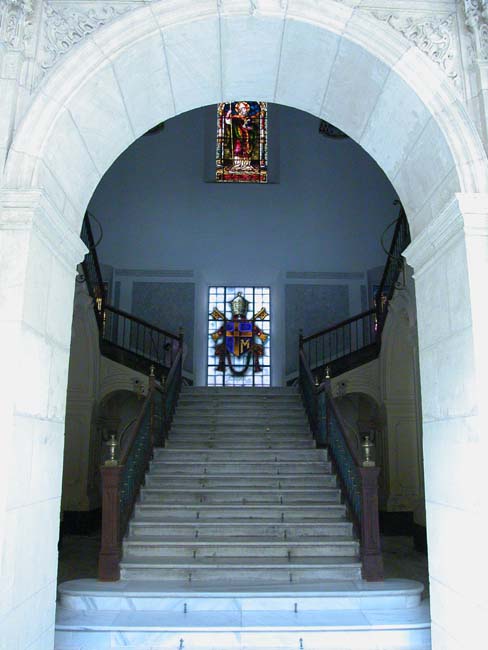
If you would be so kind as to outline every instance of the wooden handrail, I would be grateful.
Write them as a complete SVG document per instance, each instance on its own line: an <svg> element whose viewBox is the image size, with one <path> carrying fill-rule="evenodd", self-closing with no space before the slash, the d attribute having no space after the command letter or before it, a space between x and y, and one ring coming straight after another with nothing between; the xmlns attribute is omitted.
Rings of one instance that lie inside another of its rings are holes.
<svg viewBox="0 0 488 650"><path fill-rule="evenodd" d="M119 461L119 465L125 465L126 461L138 436L141 424L147 410L151 402L154 390L153 388L150 388L143 404L141 410L134 426L131 432L130 436L126 445L120 456Z"/></svg>
<svg viewBox="0 0 488 650"><path fill-rule="evenodd" d="M142 319L120 309L114 307L110 305L105 305L105 311L109 311L135 322L159 333L169 338L180 341L180 337L177 335L162 329Z"/></svg>
<svg viewBox="0 0 488 650"><path fill-rule="evenodd" d="M324 335L333 331L341 328L351 323L366 317L366 316L375 314L375 309L370 309L359 314L344 320L320 331L302 338L302 342L305 343L318 337Z"/></svg>
<svg viewBox="0 0 488 650"><path fill-rule="evenodd" d="M339 412L333 400L330 388L330 386L325 388L326 394L327 402L334 414L341 428L344 440L357 468L362 467L362 462L357 450L351 443L349 436L345 433L347 429L346 425L342 416Z"/></svg>
<svg viewBox="0 0 488 650"><path fill-rule="evenodd" d="M94 266L98 284L100 289L103 294L103 280L99 263L98 257L96 253L96 249L88 211L85 213L84 224L83 224L86 229L86 232L88 241L84 242L87 246L92 257L93 264Z"/></svg>
<svg viewBox="0 0 488 650"><path fill-rule="evenodd" d="M315 380L312 372L309 365L304 352L300 350L299 354L302 361L308 378L311 384L314 385Z"/></svg>
<svg viewBox="0 0 488 650"><path fill-rule="evenodd" d="M171 382L175 373L176 373L178 365L179 362L183 352L182 348L181 346L176 355L172 365L170 369L166 378L166 385L169 385Z"/></svg>

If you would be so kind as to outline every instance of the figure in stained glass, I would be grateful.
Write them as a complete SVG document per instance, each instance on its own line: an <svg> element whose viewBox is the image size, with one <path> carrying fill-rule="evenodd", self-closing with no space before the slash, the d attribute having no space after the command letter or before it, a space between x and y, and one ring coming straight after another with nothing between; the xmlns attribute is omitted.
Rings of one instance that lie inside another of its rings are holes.
<svg viewBox="0 0 488 650"><path fill-rule="evenodd" d="M233 375L240 376L246 374L253 359L254 365L254 373L262 370L260 360L264 353L264 344L269 337L255 324L256 320L263 320L269 316L264 307L255 314L252 319L247 319L248 301L239 293L229 302L233 319L227 320L224 314L217 309L212 310L211 316L214 320L223 321L223 325L211 335L215 343L215 354L219 360L217 368L218 372L225 372L226 360ZM232 357L238 358L245 355L245 364L238 371L234 366ZM260 339L260 343L254 339ZM224 339L219 343L219 339Z"/></svg>
<svg viewBox="0 0 488 650"><path fill-rule="evenodd" d="M218 109L217 142L217 158L216 181L221 182L252 182L263 183L267 182L267 143L266 139L267 121L267 108L265 102L247 101L237 101L219 104Z"/></svg>

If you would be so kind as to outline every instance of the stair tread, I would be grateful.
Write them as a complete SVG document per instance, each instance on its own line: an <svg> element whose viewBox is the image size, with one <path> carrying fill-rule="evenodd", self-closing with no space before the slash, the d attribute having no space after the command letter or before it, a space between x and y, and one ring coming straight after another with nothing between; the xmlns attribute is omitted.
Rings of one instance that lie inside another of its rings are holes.
<svg viewBox="0 0 488 650"><path fill-rule="evenodd" d="M219 566L225 567L262 568L289 568L293 567L304 568L308 567L315 568L337 566L360 566L360 560L346 556L320 557L303 557L286 559L270 557L264 559L252 557L220 557L186 558L182 559L166 557L162 558L140 557L134 555L129 557L121 562L121 566L126 567L133 565L140 568L144 566L151 567L159 566L163 567L168 566L185 568L206 566L215 568Z"/></svg>
<svg viewBox="0 0 488 650"><path fill-rule="evenodd" d="M199 536L199 538L151 536L148 535L137 539L130 537L123 542L127 545L137 545L146 544L149 546L154 545L181 546L181 544L195 546L215 546L220 545L240 547L244 545L251 546L256 545L261 546L264 544L272 546L310 546L311 544L334 545L341 545L354 543L358 543L352 536L310 536L305 539L277 539L267 536L236 536L236 539L228 538L220 538Z"/></svg>
<svg viewBox="0 0 488 650"><path fill-rule="evenodd" d="M217 524L214 522L202 521L193 519L189 520L170 521L149 519L145 520L141 518L137 518L132 521L132 525L139 526L155 525L162 526L167 525L172 527L195 526L204 528L218 525L220 527L232 527L236 524L240 526L272 526L285 528L290 525L304 527L324 526L322 525L341 526L352 523L345 519L342 521L337 518L333 518L323 519L317 522L282 522L274 520L247 521L243 521L239 519L229 519L225 521L221 521Z"/></svg>

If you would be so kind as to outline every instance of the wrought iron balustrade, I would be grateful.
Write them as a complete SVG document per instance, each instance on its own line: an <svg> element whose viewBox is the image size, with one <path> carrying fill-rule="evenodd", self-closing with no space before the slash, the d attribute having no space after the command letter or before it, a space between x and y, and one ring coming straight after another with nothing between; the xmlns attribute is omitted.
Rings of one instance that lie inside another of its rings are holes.
<svg viewBox="0 0 488 650"><path fill-rule="evenodd" d="M376 355L376 310L371 309L306 337L300 336L300 348L303 352L310 368L315 372L328 366L330 371L335 375L353 367L354 359L350 359L350 363L346 365L340 361L353 355L358 356L358 362L363 364L366 354L369 349L372 355Z"/></svg>
<svg viewBox="0 0 488 650"><path fill-rule="evenodd" d="M380 581L384 579L383 562L381 552L379 528L378 497L378 476L380 467L363 466L361 457L348 438L343 421L332 400L329 379L319 384L315 379L302 349L300 355L300 363L299 386L317 446L326 446L335 472L341 485L342 491L357 534L360 539L363 578L369 581Z"/></svg>
<svg viewBox="0 0 488 650"><path fill-rule="evenodd" d="M162 446L167 436L182 384L182 347L176 354L171 369L160 386L151 375L148 394L142 405L140 413L135 424L128 433L128 438L118 459L106 463L101 467L102 483L102 532L99 559L99 579L105 581L117 581L120 576L120 560L122 541L125 533L153 454L154 447Z"/></svg>
<svg viewBox="0 0 488 650"><path fill-rule="evenodd" d="M381 337L388 311L388 305L392 298L400 275L404 268L404 261L401 254L410 242L410 236L408 224L404 210L401 208L396 223L381 281L374 297L374 307L315 333L306 336L300 335L299 350L303 352L309 367L316 374L324 375L327 367L330 376L335 376L371 360L378 356L381 344Z"/></svg>
<svg viewBox="0 0 488 650"><path fill-rule="evenodd" d="M142 319L109 304L105 283L103 281L89 214L87 211L82 225L81 238L89 250L82 263L83 275L88 291L94 302L94 308L100 335L100 347L102 354L116 361L147 374L151 365L155 366L158 373L166 374L172 366L178 351L183 345L183 337L181 332L177 335L162 329Z"/></svg>
<svg viewBox="0 0 488 650"><path fill-rule="evenodd" d="M404 261L402 257L403 252L411 241L408 223L405 212L401 206L399 216L396 222L395 228L388 254L381 281L374 298L377 315L376 319L377 323L376 329L378 338L380 337L385 323L388 310L388 306L393 296L400 274L404 269Z"/></svg>
<svg viewBox="0 0 488 650"><path fill-rule="evenodd" d="M106 304L103 309L103 322L100 337L103 352L108 351L107 344L128 353L143 358L157 367L169 369L172 365L181 344L181 335L175 335L151 324L144 320L124 311Z"/></svg>

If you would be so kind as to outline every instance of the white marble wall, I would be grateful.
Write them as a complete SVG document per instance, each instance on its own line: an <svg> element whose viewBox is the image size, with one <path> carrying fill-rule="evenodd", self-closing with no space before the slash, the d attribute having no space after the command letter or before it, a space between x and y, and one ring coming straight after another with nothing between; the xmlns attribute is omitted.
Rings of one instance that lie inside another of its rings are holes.
<svg viewBox="0 0 488 650"><path fill-rule="evenodd" d="M481 583L488 573L483 554L488 508L484 487L484 467L487 450L486 423L487 351L486 332L482 324L486 316L485 282L487 274L488 197L458 195L451 205L433 221L407 250L407 259L415 270L422 397L426 503L434 648L476 648L482 638L488 603Z"/></svg>
<svg viewBox="0 0 488 650"><path fill-rule="evenodd" d="M457 57L458 69L477 69L478 80L458 72L458 86L443 63L452 61L446 53L438 61L432 41L415 40L415 26L426 22L424 14L454 16L460 30L462 14L451 1L415 3L415 10L400 3L381 4L388 16L377 16L368 3L297 0L184 0L132 3L120 18L79 21L81 33L56 34L56 21L41 12L41 3L1 2L0 11L22 9L22 20L32 21L22 46L17 33L0 37L1 80L16 79L17 98L2 93L1 155L9 154L2 179L0 310L3 454L0 511L2 644L7 648L48 648L52 646L54 591L68 352L75 267L83 253L77 237L84 209L98 181L118 154L144 131L176 113L228 97L252 95L301 108L332 121L363 145L392 181L406 209L415 240L408 258L416 272L424 429L434 649L479 647L487 606L483 580L486 509L483 463L486 456L487 365L485 328L486 230L486 196L462 197L449 212L455 193L482 193L487 190L486 158L480 136L484 136L484 71L478 64L484 45L478 37L475 61ZM36 58L49 55L39 34L50 34L56 61L42 77ZM456 236L449 237L452 212L464 215ZM11 52L30 52L17 67L8 65ZM478 7L476 30L484 19ZM400 11L403 23L391 18Z"/></svg>
<svg viewBox="0 0 488 650"><path fill-rule="evenodd" d="M3 264L0 279L0 353L2 361L2 387L1 416L2 427L1 482L2 487L0 533L1 555L0 627L2 648L52 648L53 622L55 601L65 408L70 336L70 320L65 311L72 310L75 262L83 255L83 247L76 233L70 231L39 192L2 192L2 211L0 221L0 258Z"/></svg>

